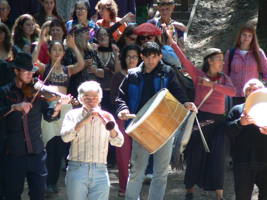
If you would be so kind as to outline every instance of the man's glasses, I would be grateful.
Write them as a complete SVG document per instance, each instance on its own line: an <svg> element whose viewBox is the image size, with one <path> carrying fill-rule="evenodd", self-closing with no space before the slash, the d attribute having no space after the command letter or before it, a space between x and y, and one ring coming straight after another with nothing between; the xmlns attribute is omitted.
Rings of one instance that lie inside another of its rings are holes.
<svg viewBox="0 0 267 200"><path fill-rule="evenodd" d="M132 56L128 55L127 57L126 55L126 59L131 60L129 59L137 60L140 58L137 56Z"/></svg>
<svg viewBox="0 0 267 200"><path fill-rule="evenodd" d="M137 37L132 36L128 36L126 37L132 41L136 41Z"/></svg>

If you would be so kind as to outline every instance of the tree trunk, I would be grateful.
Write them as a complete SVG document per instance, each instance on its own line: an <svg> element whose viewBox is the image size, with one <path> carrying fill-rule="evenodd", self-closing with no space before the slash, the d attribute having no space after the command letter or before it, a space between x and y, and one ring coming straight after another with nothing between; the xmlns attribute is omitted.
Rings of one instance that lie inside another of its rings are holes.
<svg viewBox="0 0 267 200"><path fill-rule="evenodd" d="M182 8L183 11L188 11L189 7L189 0L181 0Z"/></svg>
<svg viewBox="0 0 267 200"><path fill-rule="evenodd" d="M265 0L258 0L259 4L258 19L257 32L259 40L261 44L261 47L267 50L267 15L265 14L267 9L267 1Z"/></svg>

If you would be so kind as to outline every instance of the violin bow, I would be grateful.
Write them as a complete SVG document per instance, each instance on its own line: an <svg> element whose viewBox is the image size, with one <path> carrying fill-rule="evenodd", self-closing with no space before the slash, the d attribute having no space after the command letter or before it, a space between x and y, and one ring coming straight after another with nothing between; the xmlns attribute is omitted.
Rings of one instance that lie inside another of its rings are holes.
<svg viewBox="0 0 267 200"><path fill-rule="evenodd" d="M30 103L32 104L36 99L40 92L42 88L46 82L53 70L60 60L60 56L53 65L47 75L43 82L41 82L41 87L38 89ZM10 110L0 117L0 119L1 119L7 116L15 110L11 109Z"/></svg>
<svg viewBox="0 0 267 200"><path fill-rule="evenodd" d="M43 79L45 80L41 82L40 88L37 89L37 91L34 96L30 103L32 104L36 99L43 87L51 74L56 65L60 60L60 56L53 65L49 71L45 79Z"/></svg>

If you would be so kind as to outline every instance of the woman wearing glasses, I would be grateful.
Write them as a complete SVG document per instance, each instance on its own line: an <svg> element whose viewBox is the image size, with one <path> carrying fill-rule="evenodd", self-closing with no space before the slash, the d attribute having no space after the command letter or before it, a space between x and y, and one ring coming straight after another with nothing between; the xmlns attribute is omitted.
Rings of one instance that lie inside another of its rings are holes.
<svg viewBox="0 0 267 200"><path fill-rule="evenodd" d="M89 27L90 29L89 33L90 37L90 41L92 41L93 38L98 27L95 23L95 22L91 20L90 6L88 2L86 1L78 1L75 3L74 10L72 17L72 20L69 20L66 24L67 30L68 32L72 30L75 25L80 24L86 27Z"/></svg>
<svg viewBox="0 0 267 200"><path fill-rule="evenodd" d="M115 74L111 82L111 101L113 105L118 92L118 89L121 83L130 70L131 70L137 67L140 62L141 58L140 57L140 50L139 46L133 44L124 47L121 52L120 60L121 62L121 71L116 73ZM116 157L117 165L119 172L119 191L118 196L123 197L125 196L126 187L127 183L128 175L128 169L130 158L131 158L132 142L131 138L125 133L124 129L125 125L125 121L117 119L116 121L119 126L120 129L124 136L124 143L122 147L118 148L116 148Z"/></svg>

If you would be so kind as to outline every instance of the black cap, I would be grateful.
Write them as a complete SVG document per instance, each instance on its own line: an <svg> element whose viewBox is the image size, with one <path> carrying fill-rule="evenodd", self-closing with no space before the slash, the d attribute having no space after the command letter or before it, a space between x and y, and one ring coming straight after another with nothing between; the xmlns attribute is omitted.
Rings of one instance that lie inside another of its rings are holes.
<svg viewBox="0 0 267 200"><path fill-rule="evenodd" d="M33 67L32 60L32 56L30 54L23 52L19 52L18 54L17 52L15 59L11 63L12 67L19 69L22 69L28 71L34 72L38 71L38 68L34 66Z"/></svg>

